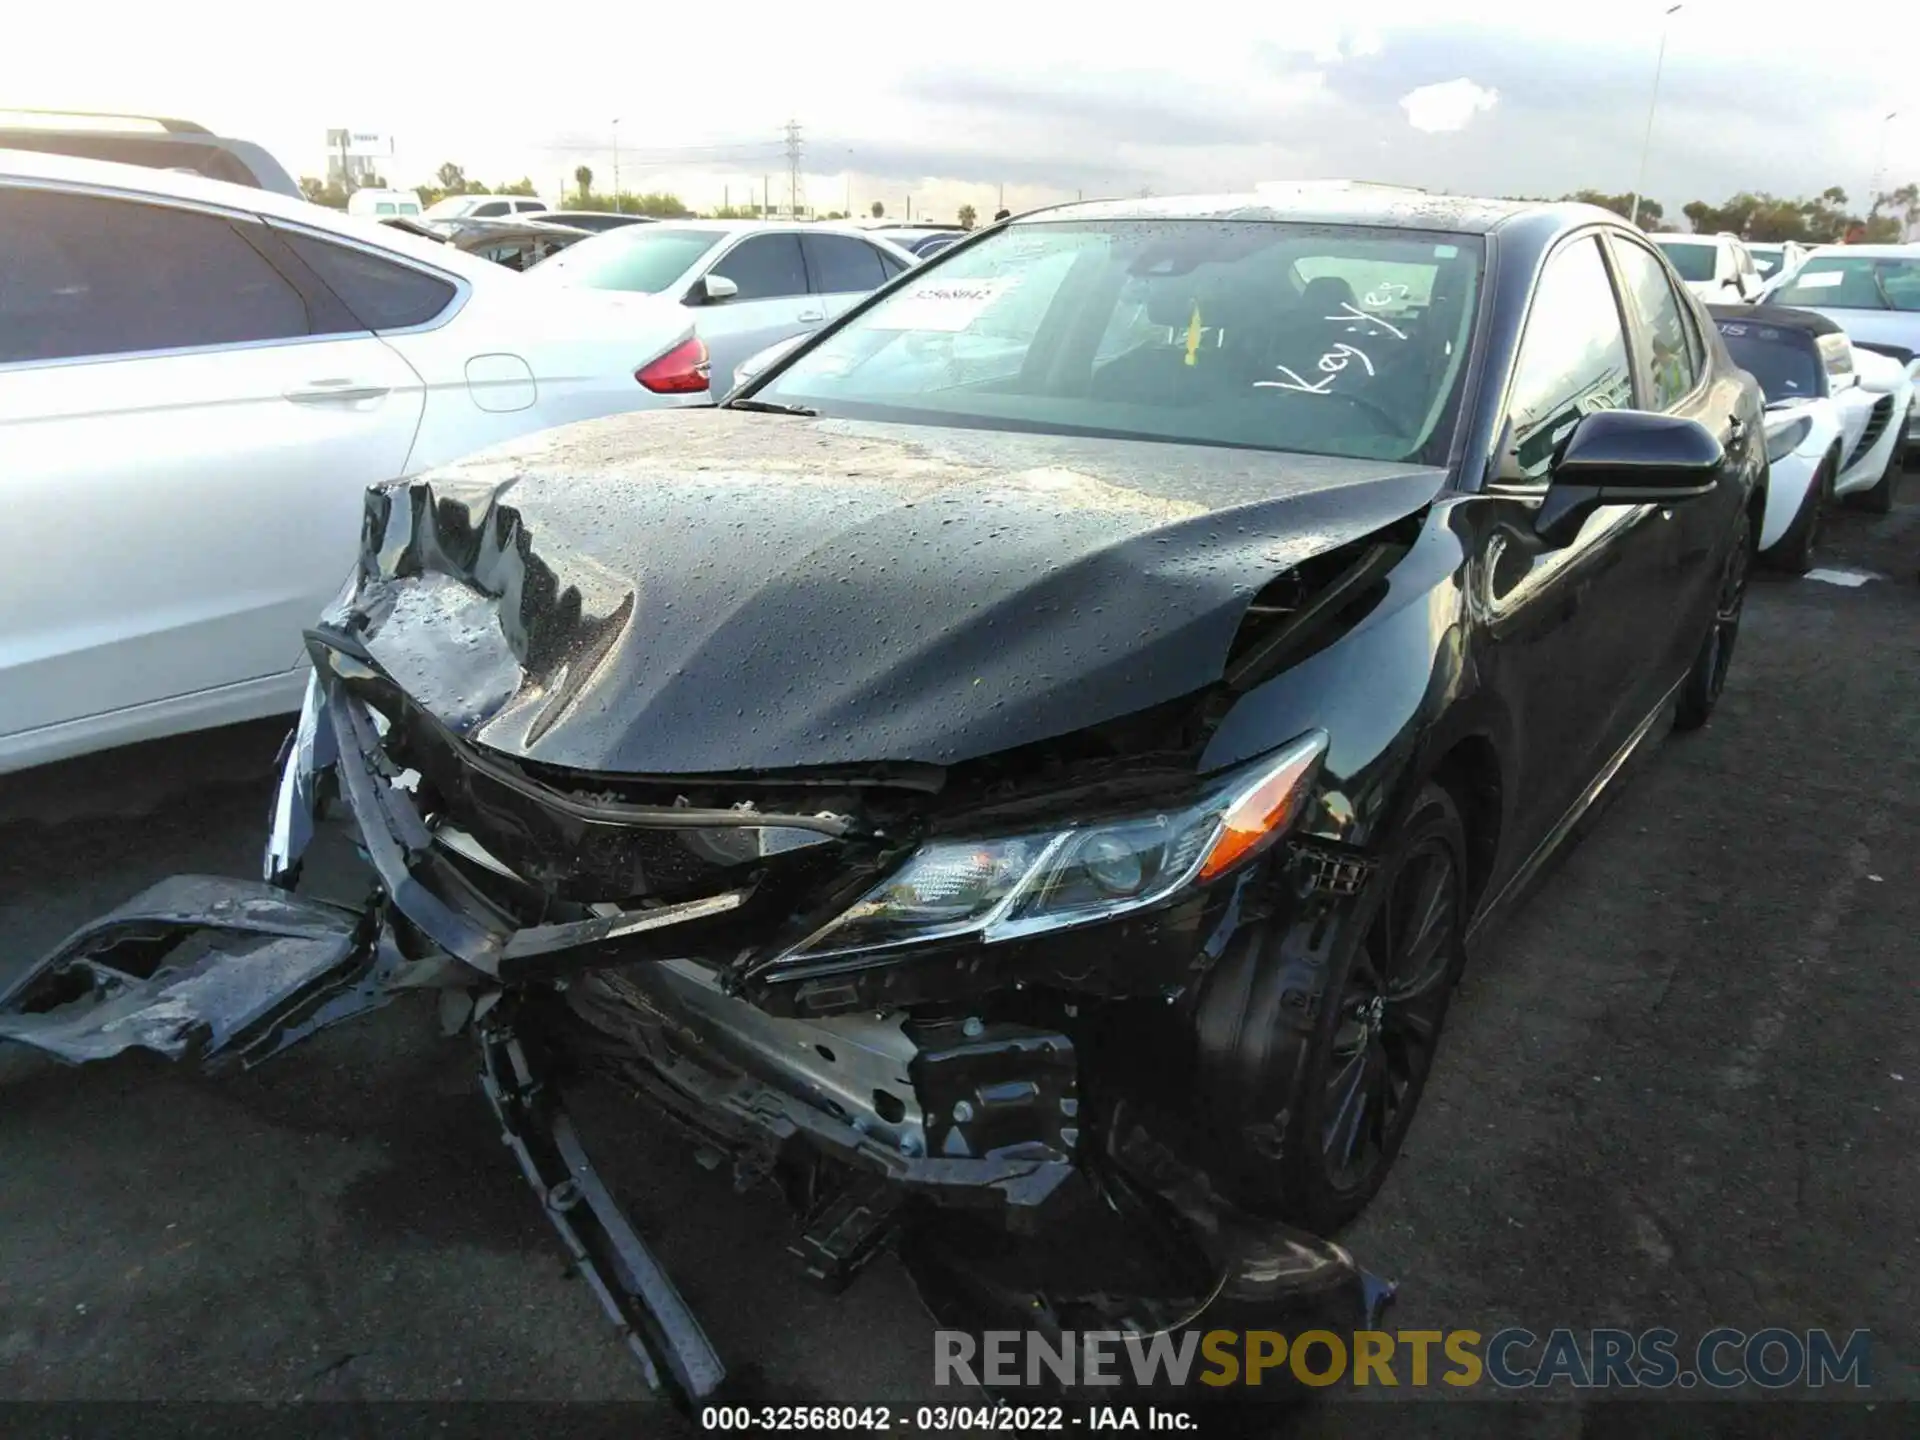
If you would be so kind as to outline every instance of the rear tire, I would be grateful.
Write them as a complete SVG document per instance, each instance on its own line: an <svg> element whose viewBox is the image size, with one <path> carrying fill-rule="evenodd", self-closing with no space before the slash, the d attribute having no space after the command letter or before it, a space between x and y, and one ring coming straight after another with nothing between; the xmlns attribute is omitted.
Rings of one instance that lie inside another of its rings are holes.
<svg viewBox="0 0 1920 1440"><path fill-rule="evenodd" d="M1674 725L1678 730L1694 730L1707 724L1722 693L1737 639L1753 551L1754 539L1751 524L1743 513L1739 531L1729 551L1716 596L1714 617L1678 696Z"/></svg>
<svg viewBox="0 0 1920 1440"><path fill-rule="evenodd" d="M1861 510L1875 514L1889 514L1893 508L1894 492L1905 469L1907 446L1905 435L1905 417L1899 420L1901 428L1884 470L1875 485L1848 498Z"/></svg>
<svg viewBox="0 0 1920 1440"><path fill-rule="evenodd" d="M1793 520L1778 542L1765 554L1764 560L1770 567L1801 575L1812 568L1833 474L1833 463L1830 457L1824 459L1812 480Z"/></svg>
<svg viewBox="0 0 1920 1440"><path fill-rule="evenodd" d="M1201 1041L1200 1106L1221 1124L1215 1134L1225 1184L1250 1208L1277 1214L1324 1235L1357 1216L1380 1189L1416 1112L1464 956L1466 837L1459 809L1447 790L1428 782L1375 867L1362 894L1337 918L1323 973L1289 960L1274 930L1256 930L1234 946L1209 978L1197 1020ZM1319 980L1318 994L1304 1006L1293 1000L1304 976Z"/></svg>

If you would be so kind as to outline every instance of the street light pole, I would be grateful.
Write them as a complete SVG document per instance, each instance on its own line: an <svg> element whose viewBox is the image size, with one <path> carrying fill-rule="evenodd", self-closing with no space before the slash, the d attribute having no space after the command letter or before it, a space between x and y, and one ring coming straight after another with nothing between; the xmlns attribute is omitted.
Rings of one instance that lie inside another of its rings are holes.
<svg viewBox="0 0 1920 1440"><path fill-rule="evenodd" d="M1660 39L1637 179L1629 214L1630 224L1638 225L1638 215L1645 179L1646 168L1659 92L1670 20L1684 6L1677 3L1666 8L1662 19Z"/></svg>
<svg viewBox="0 0 1920 1440"><path fill-rule="evenodd" d="M1876 164L1868 198L1867 218L1872 218L1885 182L1885 160L1889 125L1901 112L1896 111L1885 114L1880 129Z"/></svg>
<svg viewBox="0 0 1920 1440"><path fill-rule="evenodd" d="M618 126L621 120L617 117L612 120L613 150L613 197L615 212L619 211L621 207L620 197L621 193L620 182L620 159L618 137Z"/></svg>
<svg viewBox="0 0 1920 1440"><path fill-rule="evenodd" d="M846 200L845 213L850 220L853 216L853 205L852 201L853 187L853 152L850 147L846 152L847 159Z"/></svg>

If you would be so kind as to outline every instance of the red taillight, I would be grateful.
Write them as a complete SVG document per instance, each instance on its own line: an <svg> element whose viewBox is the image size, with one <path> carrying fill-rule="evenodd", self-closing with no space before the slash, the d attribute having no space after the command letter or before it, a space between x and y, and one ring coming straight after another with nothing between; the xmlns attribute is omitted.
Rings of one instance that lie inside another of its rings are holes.
<svg viewBox="0 0 1920 1440"><path fill-rule="evenodd" d="M700 338L694 336L636 372L635 377L643 386L656 393L674 394L706 391L709 387L710 369L708 349Z"/></svg>

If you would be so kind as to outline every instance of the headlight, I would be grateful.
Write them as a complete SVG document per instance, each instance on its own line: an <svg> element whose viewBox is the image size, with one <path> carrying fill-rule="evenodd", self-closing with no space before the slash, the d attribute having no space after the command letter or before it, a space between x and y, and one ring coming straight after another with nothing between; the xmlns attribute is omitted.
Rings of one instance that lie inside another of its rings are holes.
<svg viewBox="0 0 1920 1440"><path fill-rule="evenodd" d="M1769 463L1776 462L1793 452L1804 440L1812 428L1812 417L1803 416L1767 431L1767 452Z"/></svg>
<svg viewBox="0 0 1920 1440"><path fill-rule="evenodd" d="M850 908L781 958L819 957L971 935L989 943L1102 920L1153 905L1186 887L1223 876L1268 848L1298 821L1330 740L1317 729L1217 784L1205 797L1184 809L1020 836L930 841Z"/></svg>

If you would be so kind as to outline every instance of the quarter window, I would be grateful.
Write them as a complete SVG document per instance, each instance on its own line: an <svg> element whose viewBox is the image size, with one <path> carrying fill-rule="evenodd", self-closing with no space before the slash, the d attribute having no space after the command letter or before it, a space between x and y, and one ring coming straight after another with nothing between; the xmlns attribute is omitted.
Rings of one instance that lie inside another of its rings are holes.
<svg viewBox="0 0 1920 1440"><path fill-rule="evenodd" d="M0 186L0 363L253 343L301 337L311 333L308 306L301 292L242 235L260 227L201 212L125 200Z"/></svg>
<svg viewBox="0 0 1920 1440"><path fill-rule="evenodd" d="M1627 240L1614 245L1625 290L1631 295L1642 325L1643 337L1638 346L1640 365L1647 378L1649 408L1668 410L1693 390L1699 374L1684 306L1665 276L1664 269L1650 252Z"/></svg>
<svg viewBox="0 0 1920 1440"><path fill-rule="evenodd" d="M738 289L737 300L742 301L804 295L809 290L798 236L791 234L768 234L749 237L725 254L711 267L711 271L733 281Z"/></svg>
<svg viewBox="0 0 1920 1440"><path fill-rule="evenodd" d="M1632 407L1633 389L1626 340L1617 300L1596 239L1584 237L1565 246L1551 257L1541 275L1517 358L1508 412L1512 433L1502 479L1543 479L1560 445L1581 418L1599 409Z"/></svg>
<svg viewBox="0 0 1920 1440"><path fill-rule="evenodd" d="M362 326L376 331L399 329L425 324L440 315L455 298L456 288L446 280L350 246L338 244L290 229L279 232L289 247L336 294Z"/></svg>

